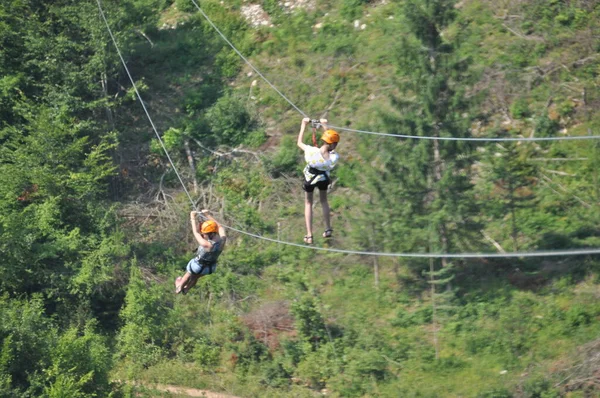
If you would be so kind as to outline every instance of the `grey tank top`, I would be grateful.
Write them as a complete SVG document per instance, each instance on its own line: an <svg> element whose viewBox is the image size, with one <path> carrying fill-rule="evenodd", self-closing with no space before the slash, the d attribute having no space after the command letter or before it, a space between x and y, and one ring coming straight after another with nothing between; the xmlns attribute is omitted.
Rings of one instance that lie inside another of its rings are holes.
<svg viewBox="0 0 600 398"><path fill-rule="evenodd" d="M196 258L200 264L209 264L211 265L216 263L218 258L222 251L222 245L223 241L221 239L217 242L209 240L209 242L213 245L211 251L207 251L203 246L199 246L197 252L197 256Z"/></svg>

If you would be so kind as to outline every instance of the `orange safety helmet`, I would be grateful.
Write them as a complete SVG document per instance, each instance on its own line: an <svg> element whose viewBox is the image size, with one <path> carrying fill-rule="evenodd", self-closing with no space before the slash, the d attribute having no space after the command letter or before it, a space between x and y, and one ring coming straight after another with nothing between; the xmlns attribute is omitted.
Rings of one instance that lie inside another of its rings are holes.
<svg viewBox="0 0 600 398"><path fill-rule="evenodd" d="M329 144L338 143L340 139L339 133L333 130L329 129L322 134L321 140L322 140Z"/></svg>
<svg viewBox="0 0 600 398"><path fill-rule="evenodd" d="M218 225L215 221L209 220L207 220L202 223L200 227L200 232L206 234L210 233L214 233L218 231Z"/></svg>

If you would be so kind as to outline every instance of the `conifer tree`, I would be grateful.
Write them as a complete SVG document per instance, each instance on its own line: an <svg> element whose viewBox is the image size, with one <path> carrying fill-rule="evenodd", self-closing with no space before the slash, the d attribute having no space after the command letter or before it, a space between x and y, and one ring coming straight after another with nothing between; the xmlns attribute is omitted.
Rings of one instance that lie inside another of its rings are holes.
<svg viewBox="0 0 600 398"><path fill-rule="evenodd" d="M434 139L381 139L376 142L377 153L367 149L363 151L374 167L372 172L368 170L369 191L376 208L382 210L382 223L378 223L379 237L385 241L382 248L397 251L417 251L450 252L470 249L478 239L473 239L472 232L480 230L473 225L477 208L472 197L471 168L474 159L469 144L461 141L445 141ZM395 97L391 101L398 111L394 114L384 114L382 118L385 129L390 132L417 136L438 137L470 137L469 100L465 94L468 81L468 60L458 58L459 37L447 37L446 30L456 18L453 2L436 0L416 1L410 0L401 9L408 31L397 51L396 62L401 98ZM417 260L420 268L428 267L427 262ZM441 260L442 267L448 266L447 261Z"/></svg>
<svg viewBox="0 0 600 398"><path fill-rule="evenodd" d="M492 189L492 195L498 198L501 203L501 207L499 216L503 219L510 218L510 234L514 252L519 250L518 234L520 229L519 224L518 213L519 209L533 206L535 197L534 191L532 189L532 182L537 172L535 165L527 161L528 152L523 150L519 151L514 144L509 143L504 145L497 145L495 150L489 155L487 163L485 177L491 181L494 185Z"/></svg>

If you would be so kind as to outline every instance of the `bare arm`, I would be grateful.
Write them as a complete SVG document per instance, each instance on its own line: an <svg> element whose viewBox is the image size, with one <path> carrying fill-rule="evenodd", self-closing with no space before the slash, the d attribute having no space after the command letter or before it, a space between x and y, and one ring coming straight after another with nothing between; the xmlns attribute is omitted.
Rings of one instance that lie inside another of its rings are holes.
<svg viewBox="0 0 600 398"><path fill-rule="evenodd" d="M320 151L322 156L324 160L328 160L330 159L330 155L328 150L323 146L321 146ZM322 128L323 128L323 131L326 131L328 128L327 124L328 120L326 119L320 119L320 123Z"/></svg>
<svg viewBox="0 0 600 398"><path fill-rule="evenodd" d="M328 129L327 122L328 124L328 120L326 119L320 119L320 123L322 128L323 128L323 131L326 131Z"/></svg>
<svg viewBox="0 0 600 398"><path fill-rule="evenodd" d="M303 143L303 138L306 126L310 121L310 119L308 118L303 118L302 121L300 131L298 137L297 143L298 147L304 151L306 150L307 145Z"/></svg>
<svg viewBox="0 0 600 398"><path fill-rule="evenodd" d="M198 244L207 249L212 248L212 244L208 241L202 237L201 233L198 230L198 225L197 216L198 212L194 211L191 211L190 215L190 219L193 233L195 238L198 243Z"/></svg>

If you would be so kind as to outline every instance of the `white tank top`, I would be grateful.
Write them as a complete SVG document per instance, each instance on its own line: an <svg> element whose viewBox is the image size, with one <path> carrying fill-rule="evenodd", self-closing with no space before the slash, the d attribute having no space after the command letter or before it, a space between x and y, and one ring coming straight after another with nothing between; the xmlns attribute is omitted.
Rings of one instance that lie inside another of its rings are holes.
<svg viewBox="0 0 600 398"><path fill-rule="evenodd" d="M333 169L337 163L339 156L335 151L331 151L329 160L325 160L320 152L320 148L316 147L307 147L304 153L305 159L308 166L323 171L329 171Z"/></svg>

